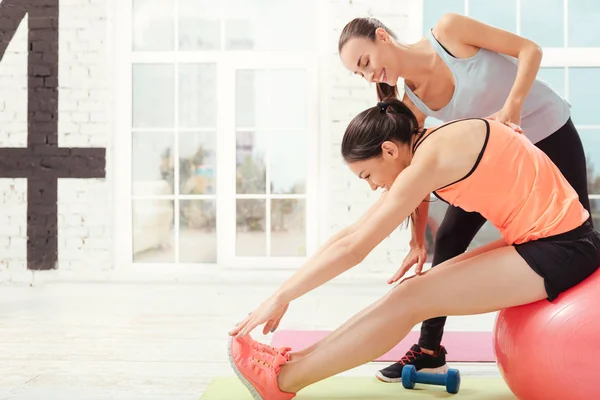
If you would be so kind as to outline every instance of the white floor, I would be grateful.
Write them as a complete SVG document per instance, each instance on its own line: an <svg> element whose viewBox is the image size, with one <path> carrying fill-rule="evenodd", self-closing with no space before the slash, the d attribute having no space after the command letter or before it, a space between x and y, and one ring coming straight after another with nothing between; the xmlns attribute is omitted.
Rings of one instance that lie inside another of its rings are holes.
<svg viewBox="0 0 600 400"><path fill-rule="evenodd" d="M49 282L34 286L0 286L0 399L34 400L141 399L198 400L212 378L232 374L227 362L226 353L227 332L237 320L246 314L270 293L273 284L248 281L241 283L223 281L219 282L171 283L97 283ZM382 290L358 285L350 286L330 284L293 304L282 324L282 328L332 329L380 295ZM448 320L447 330L491 330L494 314ZM462 375L498 375L498 370L493 364L459 365ZM348 372L355 375L369 376L381 365L369 364Z"/></svg>

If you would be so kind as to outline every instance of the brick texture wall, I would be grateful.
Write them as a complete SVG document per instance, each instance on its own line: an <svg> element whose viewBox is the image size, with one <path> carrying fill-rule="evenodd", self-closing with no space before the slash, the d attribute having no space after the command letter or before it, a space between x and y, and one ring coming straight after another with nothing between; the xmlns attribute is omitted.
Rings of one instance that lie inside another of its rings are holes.
<svg viewBox="0 0 600 400"><path fill-rule="evenodd" d="M366 108L373 106L377 101L375 85L367 82L344 68L337 52L337 42L342 29L351 20L356 17L372 16L381 20L397 34L400 40L405 41L415 33L412 29L411 10L418 9L418 4L411 0L400 1L333 0L329 1L329 20L327 36L327 65L322 82L326 93L323 97L324 114L327 118L322 134L327 136L324 159L329 161L325 165L324 175L328 182L321 187L329 187L326 195L328 205L322 235L328 236L359 218L380 196L380 191L372 192L366 183L356 178L344 164L340 154L340 145L346 126L353 117ZM348 273L353 275L376 274L391 275L400 265L407 252L411 231L402 227L397 229L369 255L362 265Z"/></svg>
<svg viewBox="0 0 600 400"><path fill-rule="evenodd" d="M111 72L114 68L111 33L113 29L110 10L114 6L110 0L60 0L59 14L58 123L58 147L106 148L106 178L59 178L57 188L57 234L58 265L60 271L97 272L111 269L113 262L113 181L110 176L111 148L114 137L112 102L115 93L111 85ZM420 8L420 0L382 0L378 1L356 0L331 0L326 3L327 11L323 67L321 71L322 147L321 191L324 202L319 228L323 240L350 222L355 220L379 197L379 192L371 192L367 185L354 177L343 163L339 153L341 139L346 125L355 114L376 103L375 88L343 68L337 53L337 40L342 27L355 16L376 16L392 27L401 40L411 40L415 34L413 13ZM23 148L27 146L28 102L28 19L24 17L9 44L0 63L0 146ZM0 282L30 280L33 272L27 270L27 179L0 177ZM390 274L398 267L408 249L409 231L400 227L374 251L363 264L350 274ZM20 3L16 0L3 0L3 3ZM21 4L42 1L22 0Z"/></svg>
<svg viewBox="0 0 600 400"><path fill-rule="evenodd" d="M0 31L6 49L0 63L0 147L4 148L0 168L0 282L31 280L33 273L27 270L28 258L31 266L32 253L39 253L34 267L41 269L58 267L66 271L75 268L97 270L109 268L111 264L111 188L105 176L104 150L111 142L109 74L107 15L109 10L107 0L60 0L57 21L55 1L5 0L0 3ZM41 189L36 194L37 214L27 207L28 189L33 180ZM28 252L28 220L37 220L38 233ZM58 43L50 44L41 40L55 25L59 26ZM58 45L58 72L55 67L50 47ZM59 176L55 191L39 183L53 181L52 176ZM39 149L24 157L28 143L28 132L30 145ZM56 262L46 255L54 248L59 252ZM89 147L96 147L99 157L86 153ZM58 108L49 99L58 91ZM44 235L51 244L45 251ZM44 231L44 223L55 228ZM46 97L38 97L37 93L50 94ZM37 127L28 129L28 123Z"/></svg>

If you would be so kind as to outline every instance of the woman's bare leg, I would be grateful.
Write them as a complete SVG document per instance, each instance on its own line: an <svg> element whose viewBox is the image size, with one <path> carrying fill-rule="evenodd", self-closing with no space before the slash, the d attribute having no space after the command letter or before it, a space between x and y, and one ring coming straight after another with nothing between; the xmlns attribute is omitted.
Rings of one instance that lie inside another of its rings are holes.
<svg viewBox="0 0 600 400"><path fill-rule="evenodd" d="M334 331L332 332L321 340L302 350L290 353L292 361L296 361L316 350L322 346L327 346L332 340L336 340L341 335L345 335L349 328L350 330L355 322L361 318L365 313L369 313L374 308L378 307L380 302L386 298L377 301L361 311ZM502 239L483 245L444 262L437 266L436 268L452 265L472 258L484 253L507 246Z"/></svg>
<svg viewBox="0 0 600 400"><path fill-rule="evenodd" d="M443 315L465 315L480 314L541 300L547 297L543 279L532 270L518 254L513 246L494 250L455 264L446 266L440 265L420 276L409 279L396 287L347 326L344 333L297 361L284 365L278 377L281 390L295 392L311 384L370 361L384 354L408 334L412 327L423 320Z"/></svg>
<svg viewBox="0 0 600 400"><path fill-rule="evenodd" d="M344 334L354 326L356 322L360 320L364 315L370 312L378 306L384 300L383 297L359 312L335 330L327 335L322 339L299 351L290 353L291 361L297 361L302 358L323 346L327 346L331 341L335 341L339 336Z"/></svg>

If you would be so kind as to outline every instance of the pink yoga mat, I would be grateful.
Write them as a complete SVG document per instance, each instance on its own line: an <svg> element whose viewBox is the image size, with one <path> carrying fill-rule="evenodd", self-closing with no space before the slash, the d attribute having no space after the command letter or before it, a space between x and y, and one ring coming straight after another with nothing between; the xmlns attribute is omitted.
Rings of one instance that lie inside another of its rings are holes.
<svg viewBox="0 0 600 400"><path fill-rule="evenodd" d="M446 348L448 352L447 357L447 361L452 362L495 362L492 337L492 332L461 332L449 331L444 333L443 344ZM325 337L330 331L313 331L283 330L274 332L271 345L275 347L290 347L294 350L298 350L303 349ZM391 350L375 361L394 362L399 360L414 343L417 343L419 336L419 332L413 330L409 335Z"/></svg>

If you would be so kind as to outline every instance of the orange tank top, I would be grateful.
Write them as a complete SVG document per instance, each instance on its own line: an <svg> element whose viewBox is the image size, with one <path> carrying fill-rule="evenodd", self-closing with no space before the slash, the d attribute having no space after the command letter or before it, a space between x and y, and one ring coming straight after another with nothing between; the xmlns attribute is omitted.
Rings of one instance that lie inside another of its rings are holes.
<svg viewBox="0 0 600 400"><path fill-rule="evenodd" d="M435 191L435 195L442 200L469 212L478 212L499 230L505 242L510 245L522 243L567 232L580 226L589 218L589 214L579 201L578 195L547 155L528 140L525 136L498 122L482 119L487 126L486 139L481 152L471 171L460 180ZM415 144L414 151L431 134L457 121L453 121L426 131Z"/></svg>

